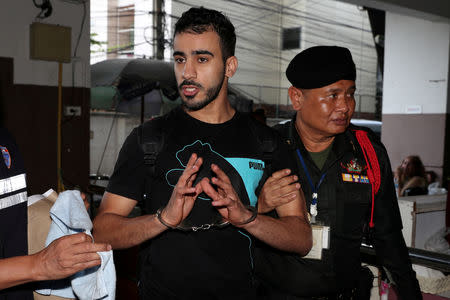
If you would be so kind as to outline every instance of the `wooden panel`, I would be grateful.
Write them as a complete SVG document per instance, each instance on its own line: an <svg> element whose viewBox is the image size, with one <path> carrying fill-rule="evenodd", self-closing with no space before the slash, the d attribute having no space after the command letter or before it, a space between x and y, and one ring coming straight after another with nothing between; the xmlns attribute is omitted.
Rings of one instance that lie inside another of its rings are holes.
<svg viewBox="0 0 450 300"><path fill-rule="evenodd" d="M0 57L0 104L1 102L0 109L0 126L4 126L4 119L6 113L4 109L3 104L7 97L10 93L10 89L12 88L13 84L13 58L6 58Z"/></svg>
<svg viewBox="0 0 450 300"><path fill-rule="evenodd" d="M63 181L67 188L72 188L78 186L85 190L89 184L89 149L90 135L89 131L90 121L90 93L88 88L63 88L64 105L77 106L81 106L81 116L77 117L67 117L63 118L62 131L62 155Z"/></svg>
<svg viewBox="0 0 450 300"><path fill-rule="evenodd" d="M57 89L50 87L33 86L23 85L15 85L12 93L5 103L5 111L7 112L5 122L6 126L15 137L24 158L27 175L27 180L28 190L30 194L42 193L51 188L56 189L56 103Z"/></svg>

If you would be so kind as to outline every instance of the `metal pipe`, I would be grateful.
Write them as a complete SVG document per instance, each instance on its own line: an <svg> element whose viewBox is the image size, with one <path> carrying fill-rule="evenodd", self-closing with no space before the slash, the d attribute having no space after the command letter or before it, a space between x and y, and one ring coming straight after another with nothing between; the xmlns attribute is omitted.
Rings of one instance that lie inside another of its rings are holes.
<svg viewBox="0 0 450 300"><path fill-rule="evenodd" d="M428 267L439 270L443 272L450 272L450 255L421 249L413 248L408 248L409 256L412 262L412 263ZM361 253L371 256L376 256L375 249L371 246L361 245L360 249Z"/></svg>
<svg viewBox="0 0 450 300"><path fill-rule="evenodd" d="M58 62L58 103L57 110L58 108L57 117L57 193L63 192L64 188L62 181L62 165L61 161L62 151L62 136L61 132L62 120L62 77L63 67L62 62Z"/></svg>

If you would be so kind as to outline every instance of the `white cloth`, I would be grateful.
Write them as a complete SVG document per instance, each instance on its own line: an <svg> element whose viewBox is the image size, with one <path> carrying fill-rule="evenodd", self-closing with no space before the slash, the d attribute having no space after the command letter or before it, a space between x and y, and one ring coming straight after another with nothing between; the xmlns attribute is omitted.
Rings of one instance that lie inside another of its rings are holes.
<svg viewBox="0 0 450 300"><path fill-rule="evenodd" d="M433 195L446 194L447 192L448 191L444 188L441 188L439 182L434 182L428 185L428 195Z"/></svg>
<svg viewBox="0 0 450 300"><path fill-rule="evenodd" d="M77 273L66 279L46 282L43 283L42 288L36 291L41 294L48 295L54 295L67 298L75 298L75 294L81 300L89 300L100 299L104 300L115 299L116 276L112 250L105 252L98 252L101 258L101 265ZM55 203L50 211L52 222L46 241L46 247L54 240L60 237L81 232L91 235L92 223L85 207L79 191L72 190L60 193Z"/></svg>

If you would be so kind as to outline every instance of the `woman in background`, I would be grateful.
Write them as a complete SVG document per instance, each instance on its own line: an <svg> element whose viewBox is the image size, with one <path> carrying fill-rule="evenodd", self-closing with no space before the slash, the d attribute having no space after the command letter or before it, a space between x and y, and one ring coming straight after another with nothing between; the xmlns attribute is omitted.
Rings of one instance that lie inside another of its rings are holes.
<svg viewBox="0 0 450 300"><path fill-rule="evenodd" d="M395 176L395 179L398 183L398 196L405 196L422 195L427 194L427 181L425 175L425 169L423 164L419 156L414 155L410 155L403 160L401 165L397 169Z"/></svg>

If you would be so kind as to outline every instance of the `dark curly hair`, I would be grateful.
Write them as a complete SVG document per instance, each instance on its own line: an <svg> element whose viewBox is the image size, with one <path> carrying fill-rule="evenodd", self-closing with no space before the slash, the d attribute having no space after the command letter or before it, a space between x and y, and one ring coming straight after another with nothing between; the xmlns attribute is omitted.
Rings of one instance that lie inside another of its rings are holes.
<svg viewBox="0 0 450 300"><path fill-rule="evenodd" d="M175 27L174 36L179 33L186 33L184 32L200 34L211 30L216 32L220 39L220 45L224 62L231 56L234 56L235 51L236 39L235 29L233 25L225 15L218 11L202 7L196 8L194 7L183 13L179 20L176 22Z"/></svg>
<svg viewBox="0 0 450 300"><path fill-rule="evenodd" d="M408 160L408 163L406 168L404 171L406 178L411 178L415 176L425 177L425 169L423 164L419 156L415 155L411 155L404 158Z"/></svg>

